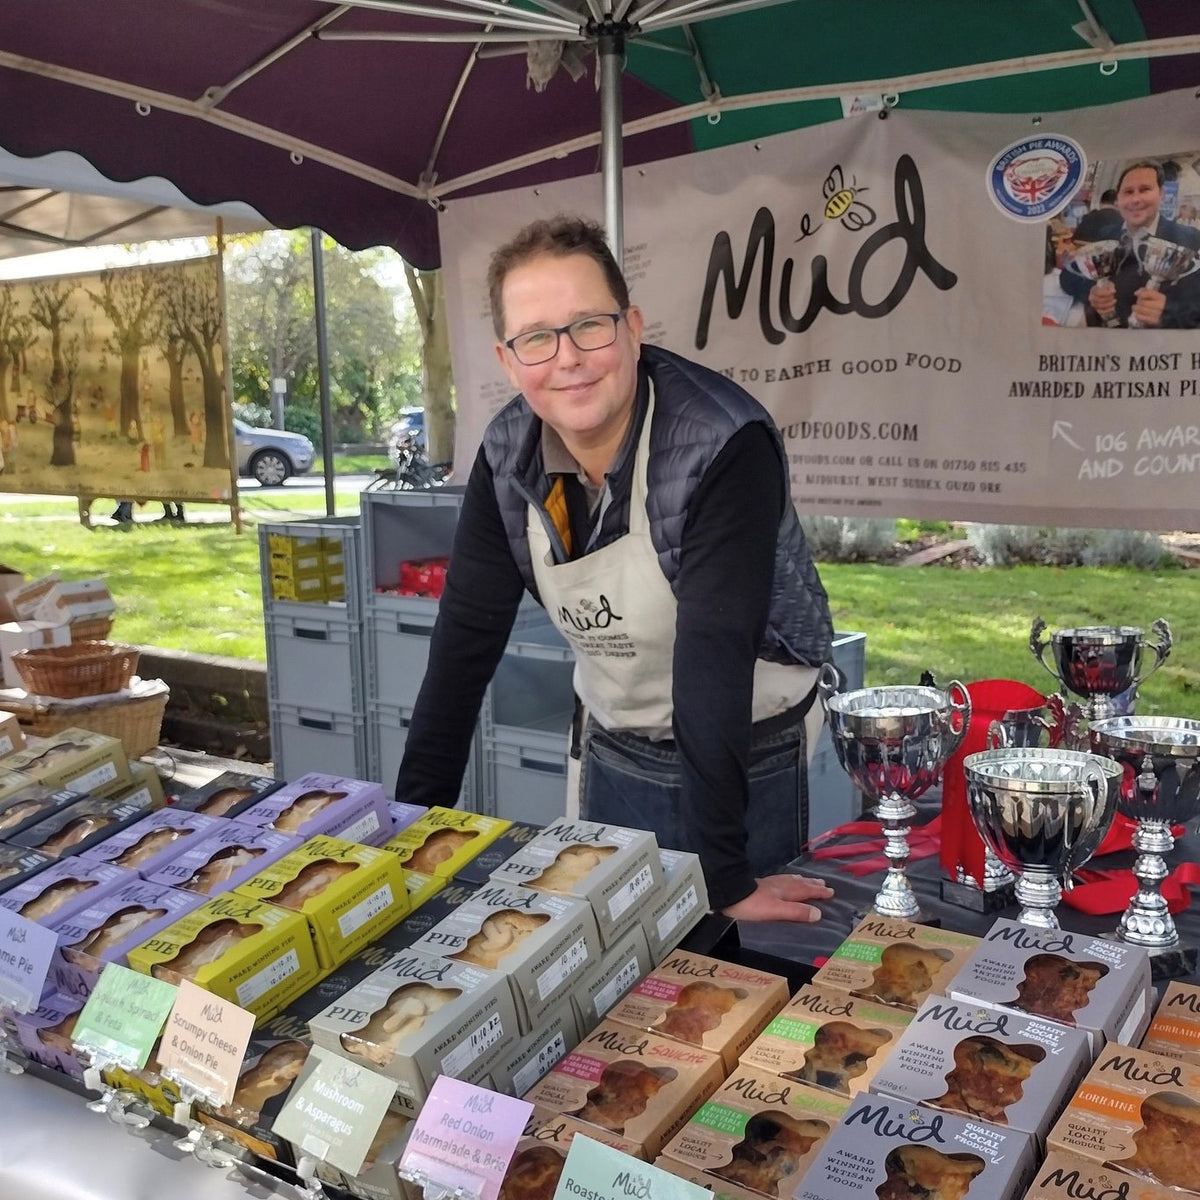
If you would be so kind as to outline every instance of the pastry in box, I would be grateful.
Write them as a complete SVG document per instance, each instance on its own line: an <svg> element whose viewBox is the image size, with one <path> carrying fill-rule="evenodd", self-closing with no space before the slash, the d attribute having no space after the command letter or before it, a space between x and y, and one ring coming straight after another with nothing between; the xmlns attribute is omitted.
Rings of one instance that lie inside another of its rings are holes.
<svg viewBox="0 0 1200 1200"><path fill-rule="evenodd" d="M0 844L0 894L7 891L28 879L56 861L53 857L23 847Z"/></svg>
<svg viewBox="0 0 1200 1200"><path fill-rule="evenodd" d="M524 1096L537 1106L604 1129L640 1146L644 1157L651 1160L720 1084L725 1070L717 1054L606 1020L586 1037Z"/></svg>
<svg viewBox="0 0 1200 1200"><path fill-rule="evenodd" d="M29 877L0 895L0 905L42 925L62 920L137 878L134 873L108 864L96 863L74 857L59 860Z"/></svg>
<svg viewBox="0 0 1200 1200"><path fill-rule="evenodd" d="M676 1177L697 1185L710 1193L715 1200L761 1200L761 1194L706 1173L698 1169L668 1157L664 1154L656 1158L653 1165Z"/></svg>
<svg viewBox="0 0 1200 1200"><path fill-rule="evenodd" d="M423 815L385 842L385 848L397 854L405 869L447 878L455 876L462 867L505 832L512 823L507 820L434 805Z"/></svg>
<svg viewBox="0 0 1200 1200"><path fill-rule="evenodd" d="M86 796L8 838L11 844L24 846L54 857L60 857L80 854L145 816L152 810L152 805L145 802L117 800Z"/></svg>
<svg viewBox="0 0 1200 1200"><path fill-rule="evenodd" d="M498 1200L553 1200L571 1144L577 1135L583 1135L635 1158L641 1158L640 1147L606 1130L583 1124L569 1117L546 1113L535 1109L516 1147L500 1187Z"/></svg>
<svg viewBox="0 0 1200 1200"><path fill-rule="evenodd" d="M1141 1042L1141 1048L1151 1053L1180 1059L1200 1068L1200 987L1173 981L1168 987Z"/></svg>
<svg viewBox="0 0 1200 1200"><path fill-rule="evenodd" d="M67 728L5 759L5 770L21 773L46 786L88 793L117 781L132 781L126 753L121 742L116 738L79 728Z"/></svg>
<svg viewBox="0 0 1200 1200"><path fill-rule="evenodd" d="M599 962L587 970L579 979L571 992L571 999L581 1031L591 1030L606 1016L613 1007L653 967L643 926L635 924L609 949L605 951Z"/></svg>
<svg viewBox="0 0 1200 1200"><path fill-rule="evenodd" d="M81 857L107 862L133 870L148 879L157 869L181 854L192 838L220 828L222 824L218 818L176 809L160 809L144 816L100 841L80 851Z"/></svg>
<svg viewBox="0 0 1200 1200"><path fill-rule="evenodd" d="M380 846L392 836L392 823L382 786L374 782L317 773L310 773L271 792L252 806L241 811L238 818L241 822L308 839L319 834L372 846Z"/></svg>
<svg viewBox="0 0 1200 1200"><path fill-rule="evenodd" d="M721 1056L727 1071L733 1070L741 1054L788 1001L787 979L689 952L675 951L639 982L607 1013L608 1019L711 1051Z"/></svg>
<svg viewBox="0 0 1200 1200"><path fill-rule="evenodd" d="M85 798L83 794L69 789L54 789L30 782L27 787L15 791L7 797L0 800L0 839L7 841L28 827L35 825L67 807Z"/></svg>
<svg viewBox="0 0 1200 1200"><path fill-rule="evenodd" d="M1106 1167L1093 1161L1052 1150L1041 1163L1024 1200L1181 1200L1181 1192Z"/></svg>
<svg viewBox="0 0 1200 1200"><path fill-rule="evenodd" d="M698 854L660 848L658 852L663 874L662 890L638 907L640 920L644 929L652 962L660 962L709 912L708 894Z"/></svg>
<svg viewBox="0 0 1200 1200"><path fill-rule="evenodd" d="M181 852L149 875L150 880L206 896L221 894L232 890L301 844L299 837L243 824L238 821L220 821L213 829L189 840Z"/></svg>
<svg viewBox="0 0 1200 1200"><path fill-rule="evenodd" d="M78 1059L72 1040L75 1026L86 998L52 993L42 998L36 1010L10 1018L15 1038L23 1053L35 1063L63 1073L78 1080L83 1078L83 1066Z"/></svg>
<svg viewBox="0 0 1200 1200"><path fill-rule="evenodd" d="M564 999L552 1008L539 1020L537 1028L529 1034L524 1034L506 1055L494 1065L491 1074L495 1090L517 1096L524 1094L577 1044L581 1036L574 1008L568 999Z"/></svg>
<svg viewBox="0 0 1200 1200"><path fill-rule="evenodd" d="M253 806L261 799L283 786L283 782L270 777L250 775L232 771L223 773L206 784L180 793L172 802L171 806L215 817L237 818L240 813Z"/></svg>

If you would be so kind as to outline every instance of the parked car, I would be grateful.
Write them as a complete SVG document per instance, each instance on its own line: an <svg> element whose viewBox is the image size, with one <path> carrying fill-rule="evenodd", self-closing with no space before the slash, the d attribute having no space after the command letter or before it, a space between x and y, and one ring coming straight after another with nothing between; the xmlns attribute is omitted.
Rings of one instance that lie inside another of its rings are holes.
<svg viewBox="0 0 1200 1200"><path fill-rule="evenodd" d="M274 429L253 427L235 417L234 421L239 476L254 478L264 487L281 485L290 475L307 473L312 467L315 456L314 444L304 435Z"/></svg>

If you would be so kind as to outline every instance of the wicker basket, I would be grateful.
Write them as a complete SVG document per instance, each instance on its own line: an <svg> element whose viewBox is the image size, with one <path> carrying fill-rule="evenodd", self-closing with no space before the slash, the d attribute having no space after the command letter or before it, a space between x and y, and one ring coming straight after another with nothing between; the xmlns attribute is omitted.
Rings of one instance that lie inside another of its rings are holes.
<svg viewBox="0 0 1200 1200"><path fill-rule="evenodd" d="M113 625L113 617L108 615L77 619L71 622L69 626L73 643L88 641L104 640L108 638Z"/></svg>
<svg viewBox="0 0 1200 1200"><path fill-rule="evenodd" d="M21 650L12 654L12 661L30 694L67 699L111 694L126 689L137 668L140 652L136 647L111 642L89 641L60 646Z"/></svg>
<svg viewBox="0 0 1200 1200"><path fill-rule="evenodd" d="M27 703L5 701L5 709L16 714L24 734L47 738L67 728L80 728L120 739L128 757L137 758L158 746L164 714L170 691L164 686L146 696L101 701L91 704L66 706L41 703L31 697Z"/></svg>

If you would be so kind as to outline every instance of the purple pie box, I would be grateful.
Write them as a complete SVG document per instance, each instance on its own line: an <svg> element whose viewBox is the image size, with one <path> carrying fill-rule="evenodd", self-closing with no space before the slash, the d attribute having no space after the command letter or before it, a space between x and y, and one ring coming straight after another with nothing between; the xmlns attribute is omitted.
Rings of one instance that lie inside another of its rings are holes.
<svg viewBox="0 0 1200 1200"><path fill-rule="evenodd" d="M386 800L387 807L393 823L393 836L401 831L428 813L428 807L395 800Z"/></svg>
<svg viewBox="0 0 1200 1200"><path fill-rule="evenodd" d="M393 836L393 822L382 785L374 782L317 773L311 773L285 785L239 815L239 821L288 834L298 834L303 841L320 834L371 846L381 846Z"/></svg>
<svg viewBox="0 0 1200 1200"><path fill-rule="evenodd" d="M81 857L96 861L104 861L136 871L142 878L147 879L157 870L180 855L195 838L226 825L225 819L172 808L155 811L81 852Z"/></svg>
<svg viewBox="0 0 1200 1200"><path fill-rule="evenodd" d="M182 852L165 863L149 876L149 881L210 897L229 891L302 844L300 837L229 820L219 820L216 828L189 839Z"/></svg>
<svg viewBox="0 0 1200 1200"><path fill-rule="evenodd" d="M203 896L139 879L135 879L79 911L52 924L58 943L47 980L47 988L66 996L87 997L96 985L100 973L109 962L126 965L126 952L206 901Z"/></svg>
<svg viewBox="0 0 1200 1200"><path fill-rule="evenodd" d="M26 1056L36 1063L62 1072L76 1079L83 1079L83 1067L76 1056L71 1040L77 1019L86 1001L84 997L53 993L43 998L36 1010L23 1014L17 1014L13 1020L15 1037Z"/></svg>
<svg viewBox="0 0 1200 1200"><path fill-rule="evenodd" d="M0 905L46 926L66 918L137 878L133 872L105 863L99 863L72 856L55 862L35 875L0 895Z"/></svg>

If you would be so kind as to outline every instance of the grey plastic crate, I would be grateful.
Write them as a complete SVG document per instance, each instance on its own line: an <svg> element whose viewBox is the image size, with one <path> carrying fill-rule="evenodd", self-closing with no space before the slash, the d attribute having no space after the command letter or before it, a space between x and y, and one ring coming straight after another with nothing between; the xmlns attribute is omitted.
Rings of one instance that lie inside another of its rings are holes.
<svg viewBox="0 0 1200 1200"><path fill-rule="evenodd" d="M560 737L569 728L574 710L573 674L575 661L573 651L557 629L544 615L536 625L514 631L493 677L484 705L484 734L505 740L538 732Z"/></svg>
<svg viewBox="0 0 1200 1200"><path fill-rule="evenodd" d="M555 739L545 734L535 734L524 739L501 740L488 736L483 737L481 777L483 785L485 811L490 815L533 824L545 824L564 815L566 804L568 742L565 734Z"/></svg>
<svg viewBox="0 0 1200 1200"><path fill-rule="evenodd" d="M365 779L368 768L366 738L366 721L364 717L317 708L279 702L270 704L270 731L275 775L291 781L310 771Z"/></svg>
<svg viewBox="0 0 1200 1200"><path fill-rule="evenodd" d="M337 712L364 715L366 699L363 686L363 642L362 623L350 620L327 606L291 604L286 611L271 610L265 618L269 700L300 706L315 703Z"/></svg>
<svg viewBox="0 0 1200 1200"><path fill-rule="evenodd" d="M843 674L845 681L843 690L847 691L860 689L864 686L865 670L865 650L866 634L857 632L841 632L835 631L833 643L833 662Z"/></svg>
<svg viewBox="0 0 1200 1200"><path fill-rule="evenodd" d="M411 722L412 709L372 701L367 705L368 778L382 783L389 798L393 796L397 775L404 751ZM479 782L479 733L476 729L458 801L460 807L470 811L484 811L478 807L481 801Z"/></svg>
<svg viewBox="0 0 1200 1200"><path fill-rule="evenodd" d="M394 587L398 584L400 563L449 555L458 521L464 489L459 486L422 490L396 490L364 491L361 496L364 590L371 603L384 609L405 598L376 590L381 587ZM428 602L436 608L436 600Z"/></svg>
<svg viewBox="0 0 1200 1200"><path fill-rule="evenodd" d="M289 613L299 615L312 610L327 609L353 620L361 619L363 606L362 587L362 545L360 520L358 516L330 517L275 523L261 523L258 528L264 614ZM304 540L315 540L322 537L335 538L342 543L345 578L345 600L338 601L303 602L274 599L270 581L270 557L267 540L269 534L280 534Z"/></svg>

